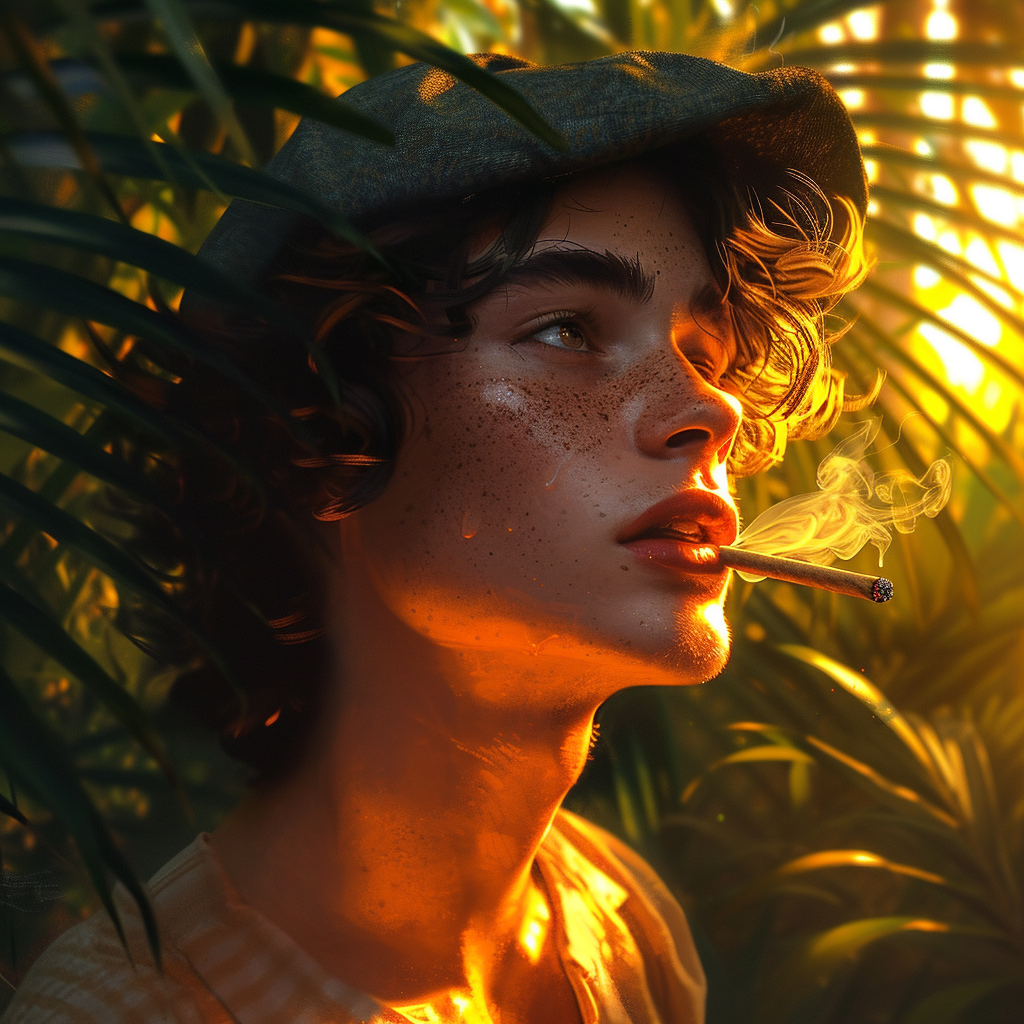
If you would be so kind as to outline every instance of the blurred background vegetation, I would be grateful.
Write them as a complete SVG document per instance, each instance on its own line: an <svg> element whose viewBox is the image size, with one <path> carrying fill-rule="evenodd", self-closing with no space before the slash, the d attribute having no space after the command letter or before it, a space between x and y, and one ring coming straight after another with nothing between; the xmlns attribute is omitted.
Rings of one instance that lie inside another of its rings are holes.
<svg viewBox="0 0 1024 1024"><path fill-rule="evenodd" d="M145 877L234 804L245 784L242 770L163 707L170 676L116 630L118 602L146 587L94 531L100 489L145 490L145 481L116 458L115 432L146 417L98 368L96 337L116 354L149 325L131 311L174 306L195 268L188 260L232 196L267 187L258 172L305 113L364 131L327 98L397 62L427 57L461 74L457 54L491 49L551 64L635 48L689 51L753 71L794 63L819 68L838 88L858 127L872 188L868 242L878 263L869 282L836 312L855 324L835 350L836 363L865 391L879 365L888 377L871 414L883 419L870 459L876 470L921 470L937 456L954 460L953 500L913 535L898 534L884 562L898 596L884 607L771 582L736 585L729 602L736 651L724 676L699 689L627 692L601 710L601 742L568 804L621 835L653 863L686 905L710 980L709 1024L939 1024L1018 1021L1024 992L1024 3L1001 0L509 0L218 0L3 0L0 4L0 501L0 845L0 1006L41 948L62 928L97 908L110 875ZM869 413L849 414L831 438L792 445L782 465L738 486L746 521L782 497L813 490L816 464ZM864 551L850 567L870 572L873 557Z"/></svg>

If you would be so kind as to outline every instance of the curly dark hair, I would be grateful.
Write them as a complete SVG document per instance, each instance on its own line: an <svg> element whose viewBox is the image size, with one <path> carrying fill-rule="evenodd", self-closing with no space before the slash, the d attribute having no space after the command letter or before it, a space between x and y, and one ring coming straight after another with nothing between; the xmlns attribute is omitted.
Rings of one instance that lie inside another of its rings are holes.
<svg viewBox="0 0 1024 1024"><path fill-rule="evenodd" d="M175 704L217 731L227 752L256 768L256 780L277 777L296 761L316 715L328 654L320 620L328 558L319 546L313 521L338 519L371 502L385 488L409 418L397 384L396 330L421 337L424 357L441 345L462 345L473 329L472 302L487 294L532 247L565 176L471 196L438 209L415 212L386 224L362 225L388 265L310 222L291 235L260 288L315 338L313 353L297 334L237 310L190 325L291 412L299 432L237 385L200 363L176 364L138 343L119 364L116 373L139 393L216 442L165 454L176 495L173 518L135 512L135 549L164 578L186 617L224 652L231 680L203 652L135 607L124 606L125 626L157 657L183 668L170 694ZM787 438L821 436L845 409L865 403L845 397L842 376L831 367L825 313L866 275L860 214L849 199L825 197L811 181L791 172L765 176L755 189L730 183L709 142L699 137L641 160L677 188L693 219L735 331L738 354L723 381L744 406L744 418L729 466L734 474L751 473L781 457ZM474 244L488 228L495 238L483 254L471 257Z"/></svg>

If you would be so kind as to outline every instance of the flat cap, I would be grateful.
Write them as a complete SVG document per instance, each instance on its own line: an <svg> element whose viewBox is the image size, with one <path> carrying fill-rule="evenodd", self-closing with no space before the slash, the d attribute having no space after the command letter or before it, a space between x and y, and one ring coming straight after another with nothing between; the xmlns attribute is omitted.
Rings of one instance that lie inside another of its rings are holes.
<svg viewBox="0 0 1024 1024"><path fill-rule="evenodd" d="M624 52L580 63L543 67L511 56L482 54L472 58L519 92L568 143L563 152L538 139L488 99L441 70L418 62L362 82L344 93L345 101L394 131L394 148L305 118L265 170L363 226L496 187L555 176L632 157L705 133L719 151L727 172L740 181L756 181L766 172L794 169L812 178L826 194L847 196L864 212L867 203L866 182L855 129L838 95L821 75L807 68L787 67L750 75L706 59L676 53ZM200 249L201 256L242 280L254 282L267 270L300 215L235 199Z"/></svg>

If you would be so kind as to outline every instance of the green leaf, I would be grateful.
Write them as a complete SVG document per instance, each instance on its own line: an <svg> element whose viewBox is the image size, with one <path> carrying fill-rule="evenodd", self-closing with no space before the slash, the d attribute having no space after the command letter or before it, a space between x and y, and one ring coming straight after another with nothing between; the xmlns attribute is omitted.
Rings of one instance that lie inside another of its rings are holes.
<svg viewBox="0 0 1024 1024"><path fill-rule="evenodd" d="M1020 984L1019 979L1011 975L984 979L951 986L932 993L916 1004L907 1014L900 1018L899 1024L953 1024L962 1019L963 1014L974 1005L998 990Z"/></svg>
<svg viewBox="0 0 1024 1024"><path fill-rule="evenodd" d="M880 111L867 113L855 112L850 115L855 127L867 127L877 129L891 129L926 138L937 135L960 139L977 139L1012 147L1021 145L1022 135L1018 132L982 128L962 122L939 120L893 112Z"/></svg>
<svg viewBox="0 0 1024 1024"><path fill-rule="evenodd" d="M1020 241L1020 233L1014 228L998 224L968 211L934 201L914 192L904 191L880 185L873 185L871 191L872 199L889 204L926 212L930 215L969 228L985 236L1003 238L1015 242ZM1020 331L1021 318L1016 318L1016 328ZM1024 140L1023 136L1017 139L1018 146Z"/></svg>
<svg viewBox="0 0 1024 1024"><path fill-rule="evenodd" d="M144 0L147 6L161 26L170 46L217 118L223 125L243 160L253 167L258 166L255 154L243 128L235 114L229 98L216 72L211 65L187 12L177 0Z"/></svg>
<svg viewBox="0 0 1024 1024"><path fill-rule="evenodd" d="M94 152L79 124L73 108L54 76L38 45L23 22L11 13L6 3L0 6L0 24L11 48L60 126L81 167L88 175L116 215L122 220L126 219L119 201L105 177Z"/></svg>
<svg viewBox="0 0 1024 1024"><path fill-rule="evenodd" d="M326 27L353 36L363 36L385 47L448 72L489 99L530 132L556 150L566 151L565 139L519 93L500 78L457 52L441 44L425 33L402 23L375 13L353 11L350 5L331 1L292 0L285 6L270 0L224 0L225 4L238 10L241 15L252 20Z"/></svg>
<svg viewBox="0 0 1024 1024"><path fill-rule="evenodd" d="M781 1009L794 1006L813 984L825 984L839 967L855 958L869 945L882 939L911 934L924 934L969 937L973 940L993 937L991 930L954 925L931 918L906 915L896 915L855 920L821 932L812 937L786 959L771 977L765 999L767 1005Z"/></svg>
<svg viewBox="0 0 1024 1024"><path fill-rule="evenodd" d="M1002 456L1020 480L1024 481L1024 460L1002 436L993 431L957 393L942 379L931 372L892 337L884 332L872 318L858 311L855 330L861 330L867 333L875 344L879 346L906 370L925 382L981 436L992 450ZM960 453L961 445L951 444L952 449ZM942 425L932 422L936 428ZM897 377L893 372L889 377Z"/></svg>
<svg viewBox="0 0 1024 1024"><path fill-rule="evenodd" d="M123 386L96 368L0 320L0 358L24 369L31 370L63 385L91 401L112 409L150 431L172 445L182 441L182 433L171 420L143 402Z"/></svg>
<svg viewBox="0 0 1024 1024"><path fill-rule="evenodd" d="M34 644L46 655L54 659L90 689L155 759L172 785L176 785L176 773L168 758L162 742L135 699L106 672L102 667L44 612L31 603L6 584L0 582L0 616Z"/></svg>
<svg viewBox="0 0 1024 1024"><path fill-rule="evenodd" d="M119 488L141 501L158 502L157 495L144 475L136 471L108 452L100 445L92 443L76 430L59 420L7 393L0 392L0 429L32 445L74 464L99 480Z"/></svg>
<svg viewBox="0 0 1024 1024"><path fill-rule="evenodd" d="M153 602L177 618L180 614L165 592L159 587L140 565L114 545L73 516L52 504L30 489L0 472L0 503L58 542L74 548L83 554L115 581Z"/></svg>
<svg viewBox="0 0 1024 1024"><path fill-rule="evenodd" d="M354 228L342 214L309 197L306 193L263 172L239 165L211 154L191 151L185 155L169 144L153 143L165 164L171 168L176 183L182 187L209 189L211 183L224 194L299 213L317 220L336 234L360 247L383 263L383 259L366 237ZM107 173L164 181L165 173L142 143L127 136L89 132L88 141ZM69 169L82 169L77 155L59 132L19 132L0 137L0 141L20 164L27 167L57 167Z"/></svg>
<svg viewBox="0 0 1024 1024"><path fill-rule="evenodd" d="M142 401L117 382L94 367L0 320L0 358L26 369L39 373L132 420L174 447L190 447L197 443L216 453L251 485L258 496L265 497L265 486L259 475L227 448L201 430L160 413Z"/></svg>
<svg viewBox="0 0 1024 1024"><path fill-rule="evenodd" d="M5 711L0 717L0 758L5 770L22 788L54 813L74 839L94 887L126 948L127 942L106 875L107 868L124 884L138 906L152 953L159 969L161 961L160 942L156 920L144 890L82 786L64 747L38 720L6 672L0 669L0 705Z"/></svg>
<svg viewBox="0 0 1024 1024"><path fill-rule="evenodd" d="M803 751L793 747L773 744L741 749L715 761L707 768L703 774L692 779L683 792L680 799L684 803L689 801L700 784L710 773L730 764L765 762L781 762L805 764L813 764L815 759Z"/></svg>
<svg viewBox="0 0 1024 1024"><path fill-rule="evenodd" d="M20 810L9 800L0 793L0 812L24 825L29 825L28 820Z"/></svg>
<svg viewBox="0 0 1024 1024"><path fill-rule="evenodd" d="M1016 365L998 350L984 345L971 335L954 324L940 317L916 300L909 298L871 278L861 286L863 294L875 296L883 302L916 318L933 324L965 344L984 361L994 363L1017 384L1024 385L1024 369Z"/></svg>
<svg viewBox="0 0 1024 1024"><path fill-rule="evenodd" d="M906 813L908 809L906 805L924 812L950 830L958 830L960 823L956 817L931 802L909 787L892 782L870 766L813 735L808 735L803 738L809 746L849 770L856 781L861 782L878 797L889 798L885 801L899 813Z"/></svg>
<svg viewBox="0 0 1024 1024"><path fill-rule="evenodd" d="M929 425L953 452L958 456L980 481L1017 521L1024 525L1024 513L1007 493L995 481L985 468L964 451L946 425L933 420L915 392L903 384L894 373L889 373L886 383L887 387L899 393L909 405L927 421ZM973 566L967 563L969 570L965 578L970 581L973 577ZM866 318L858 323L858 328L867 326ZM954 558L959 558L960 551L952 551ZM897 445L902 448L902 439Z"/></svg>
<svg viewBox="0 0 1024 1024"><path fill-rule="evenodd" d="M393 146L396 140L390 130L342 99L330 97L309 85L284 76L245 66L217 62L213 66L228 93L238 102L268 106L312 118L385 145ZM170 88L188 88L189 81L181 65L172 55L154 54L133 54L119 57L120 68L138 80Z"/></svg>
<svg viewBox="0 0 1024 1024"><path fill-rule="evenodd" d="M295 330L294 317L287 317L281 309L248 286L206 261L199 259L180 247L151 234L101 217L20 200L0 197L0 231L92 252L137 267L196 292L224 302L231 302L268 320Z"/></svg>
<svg viewBox="0 0 1024 1024"><path fill-rule="evenodd" d="M892 861L866 850L854 849L829 849L805 855L787 862L772 872L772 878L780 878L812 871L838 867L851 867L877 869L947 887L951 884L943 876L913 866Z"/></svg>
<svg viewBox="0 0 1024 1024"><path fill-rule="evenodd" d="M338 2L334 0L291 0L286 5L274 0L217 0L204 6L211 13L217 9L240 20L311 27L324 27L350 36L360 42L360 51L368 42L387 51L400 53L448 72L489 99L530 132L556 150L565 151L566 141L520 94L499 77L421 31L394 19L376 13L361 4ZM93 6L94 17L121 17L138 11L138 3L127 0L111 0Z"/></svg>
<svg viewBox="0 0 1024 1024"><path fill-rule="evenodd" d="M790 50L785 54L787 63L814 67L844 62L885 65L942 63L991 67L1011 67L1024 62L1024 45L1014 42L1002 41L956 40L944 41L909 38L893 39L882 38L866 42L852 42Z"/></svg>
<svg viewBox="0 0 1024 1024"><path fill-rule="evenodd" d="M1021 89L1010 86L1002 86L973 81L920 77L858 72L848 73L827 72L826 76L835 89L858 87L880 90L944 92L985 96L1001 101L1019 102Z"/></svg>
<svg viewBox="0 0 1024 1024"><path fill-rule="evenodd" d="M822 672L870 709L875 716L887 725L913 754L930 775L933 771L931 758L916 731L906 719L881 692L862 674L855 672L819 651L810 647L792 644L778 645L777 650Z"/></svg>
<svg viewBox="0 0 1024 1024"><path fill-rule="evenodd" d="M958 164L944 158L939 158L899 149L893 146L870 145L862 147L862 154L865 159L873 159L889 165L902 165L933 173L938 172L958 182L983 182L996 184L1012 193L1024 196L1024 185L1004 175L972 165Z"/></svg>
<svg viewBox="0 0 1024 1024"><path fill-rule="evenodd" d="M164 164L151 139L152 132L146 116L117 64L112 50L97 23L90 15L85 0L57 0L58 5L70 21L75 30L82 36L102 72L107 83L134 127L139 138L146 144L157 163L162 166L168 178L172 178L170 169Z"/></svg>
<svg viewBox="0 0 1024 1024"><path fill-rule="evenodd" d="M278 416L282 423L297 436L305 436L308 432L268 390L246 374L231 360L184 329L178 321L169 319L111 289L58 269L0 255L0 295L62 313L68 316L104 324L129 334L141 336L165 345L170 349L211 367Z"/></svg>

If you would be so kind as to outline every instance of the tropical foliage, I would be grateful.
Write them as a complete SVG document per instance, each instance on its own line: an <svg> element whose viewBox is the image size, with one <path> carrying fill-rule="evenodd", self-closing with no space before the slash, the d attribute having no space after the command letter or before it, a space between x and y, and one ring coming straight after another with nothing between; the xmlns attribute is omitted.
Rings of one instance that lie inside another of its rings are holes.
<svg viewBox="0 0 1024 1024"><path fill-rule="evenodd" d="M127 601L166 603L165 590L112 540L99 495L160 501L154 468L119 458L123 436L179 447L207 442L138 400L102 369L137 340L200 359L161 313L187 285L258 303L190 257L232 195L308 210L348 233L343 216L311 207L259 171L303 114L388 142L388 126L368 123L331 96L400 60L426 59L465 79L541 135L545 124L460 53L498 49L548 64L629 48L683 49L754 71L794 63L820 68L842 92L859 130L873 189L868 240L878 264L869 282L836 313L854 323L834 353L856 389L867 390L879 365L888 377L871 414L882 418L871 460L876 469L920 471L939 455L954 458L954 496L945 510L912 535L898 534L885 559L898 598L882 607L771 583L738 585L730 600L736 654L723 677L694 691L626 693L602 711L602 742L570 802L638 846L686 902L710 980L710 1023L1010 1021L1024 997L1024 507L1024 239L1024 9L998 0L762 0L406 0L388 7L361 0L5 0L0 8L0 611L5 621L0 678L0 883L0 972L13 984L44 938L105 900L111 876L133 885L232 805L243 785L240 771L163 705L169 674L118 632L117 609ZM782 466L738 485L746 519L783 497L813 490L817 463L868 414L857 413L826 440L793 444Z"/></svg>

